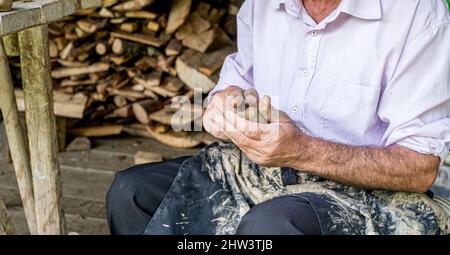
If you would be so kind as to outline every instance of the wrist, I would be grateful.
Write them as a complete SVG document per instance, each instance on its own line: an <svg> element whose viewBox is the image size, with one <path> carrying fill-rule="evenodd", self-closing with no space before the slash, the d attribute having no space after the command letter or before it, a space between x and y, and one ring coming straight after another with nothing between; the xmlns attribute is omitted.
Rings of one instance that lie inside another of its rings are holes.
<svg viewBox="0 0 450 255"><path fill-rule="evenodd" d="M299 169L304 170L307 164L312 160L310 150L313 140L313 138L300 131L298 137L297 141L296 141L294 146L295 156L292 160L292 161L289 165L290 168Z"/></svg>

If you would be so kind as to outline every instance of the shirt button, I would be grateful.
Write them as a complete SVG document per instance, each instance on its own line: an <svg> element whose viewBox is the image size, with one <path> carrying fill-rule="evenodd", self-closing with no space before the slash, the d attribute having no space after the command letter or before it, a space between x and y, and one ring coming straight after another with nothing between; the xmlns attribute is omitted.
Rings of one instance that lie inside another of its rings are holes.
<svg viewBox="0 0 450 255"><path fill-rule="evenodd" d="M303 76L307 77L307 75L308 77L310 73L308 69L307 71L306 69L302 71Z"/></svg>
<svg viewBox="0 0 450 255"><path fill-rule="evenodd" d="M292 113L296 114L297 112L298 114L298 107L296 106L292 108Z"/></svg>
<svg viewBox="0 0 450 255"><path fill-rule="evenodd" d="M315 36L319 33L315 30L311 32L312 37L313 36Z"/></svg>

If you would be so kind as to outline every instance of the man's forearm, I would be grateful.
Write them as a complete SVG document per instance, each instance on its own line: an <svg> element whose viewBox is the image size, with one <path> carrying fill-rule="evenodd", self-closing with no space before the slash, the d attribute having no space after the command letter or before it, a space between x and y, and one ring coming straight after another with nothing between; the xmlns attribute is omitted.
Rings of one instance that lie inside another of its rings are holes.
<svg viewBox="0 0 450 255"><path fill-rule="evenodd" d="M434 183L439 166L439 158L432 155L421 154L399 146L394 146L386 148L354 147L330 142L302 135L298 150L300 158L292 163L290 167L303 170L319 176L345 184L368 189L381 189L395 191L417 192L421 193L427 191L430 186Z"/></svg>

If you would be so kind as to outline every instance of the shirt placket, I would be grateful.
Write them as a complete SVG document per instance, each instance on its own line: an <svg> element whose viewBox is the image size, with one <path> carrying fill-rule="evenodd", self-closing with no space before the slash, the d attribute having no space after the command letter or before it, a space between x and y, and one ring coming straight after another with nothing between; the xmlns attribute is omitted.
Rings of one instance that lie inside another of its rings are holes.
<svg viewBox="0 0 450 255"><path fill-rule="evenodd" d="M323 31L318 29L310 29L305 33L306 39L306 43L304 49L303 47L304 53L300 55L304 57L298 62L300 63L297 72L295 82L297 85L295 91L292 95L290 108L292 114L300 125L302 125L302 121L305 117L305 113L308 102L307 98L309 90L316 72L319 49L321 40L323 35Z"/></svg>

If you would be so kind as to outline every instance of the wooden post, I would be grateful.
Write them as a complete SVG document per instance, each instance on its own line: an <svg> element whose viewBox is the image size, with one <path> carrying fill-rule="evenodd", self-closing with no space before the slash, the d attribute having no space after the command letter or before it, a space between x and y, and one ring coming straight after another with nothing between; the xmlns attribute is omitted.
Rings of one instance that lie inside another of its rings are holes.
<svg viewBox="0 0 450 255"><path fill-rule="evenodd" d="M3 40L4 46L7 56L12 57L18 57L20 53L19 54L18 39L17 34L9 34L11 35L7 35L2 38Z"/></svg>
<svg viewBox="0 0 450 255"><path fill-rule="evenodd" d="M0 198L0 235L13 235L17 234L17 231L13 222L11 218L8 213L7 209L1 197Z"/></svg>
<svg viewBox="0 0 450 255"><path fill-rule="evenodd" d="M58 151L55 120L53 105L52 88L52 83L50 73L50 65L48 41L48 29L46 25L35 26L19 32L19 42L25 105L25 110L28 132L31 164L33 179L38 234L64 234L65 230L64 217L60 205L61 196L60 171L57 156Z"/></svg>
<svg viewBox="0 0 450 255"><path fill-rule="evenodd" d="M10 151L17 179L21 197L27 220L30 233L35 234L37 233L34 196L32 178L27 147L19 119L19 118L12 80L5 51L2 40L0 40L0 96L1 94L0 106L4 120L6 132L8 137Z"/></svg>

